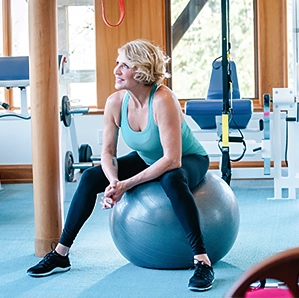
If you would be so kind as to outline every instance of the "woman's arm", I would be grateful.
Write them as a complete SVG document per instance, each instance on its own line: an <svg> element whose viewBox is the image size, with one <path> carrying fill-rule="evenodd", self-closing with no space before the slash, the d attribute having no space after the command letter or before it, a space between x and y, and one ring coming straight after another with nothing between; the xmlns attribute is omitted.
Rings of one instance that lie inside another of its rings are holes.
<svg viewBox="0 0 299 298"><path fill-rule="evenodd" d="M102 138L103 138L101 157L101 165L104 172L106 176L110 183L114 181L118 181L118 170L116 157L117 153L117 145L120 121L120 116L123 92L117 92L108 97L105 108L104 119L104 126Z"/></svg>
<svg viewBox="0 0 299 298"><path fill-rule="evenodd" d="M104 116L104 126L102 138L103 140L102 144L101 161L102 170L110 183L106 189L101 203L104 209L112 208L115 202L113 196L116 192L117 183L119 182L118 177L118 168L116 156L117 154L117 145L119 130L120 122L120 118L122 99L124 95L124 92L117 92L109 96L106 102Z"/></svg>

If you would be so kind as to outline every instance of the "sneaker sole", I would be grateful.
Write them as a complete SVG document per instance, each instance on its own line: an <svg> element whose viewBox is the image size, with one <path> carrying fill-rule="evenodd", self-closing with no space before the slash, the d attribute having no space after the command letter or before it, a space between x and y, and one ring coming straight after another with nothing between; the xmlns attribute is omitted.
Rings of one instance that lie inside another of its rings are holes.
<svg viewBox="0 0 299 298"><path fill-rule="evenodd" d="M43 277L48 276L52 274L57 273L65 272L70 270L71 266L63 268L60 267L57 267L50 271L45 273L33 273L27 272L28 275L34 277Z"/></svg>
<svg viewBox="0 0 299 298"><path fill-rule="evenodd" d="M208 286L210 287L202 288L192 287L188 287L189 290L194 291L201 292L202 291L206 291L212 288L212 285Z"/></svg>
<svg viewBox="0 0 299 298"><path fill-rule="evenodd" d="M210 286L203 288L201 288L189 286L188 289L192 291L198 291L196 292L206 291L212 288L213 284L213 282L216 280L214 279L211 284Z"/></svg>

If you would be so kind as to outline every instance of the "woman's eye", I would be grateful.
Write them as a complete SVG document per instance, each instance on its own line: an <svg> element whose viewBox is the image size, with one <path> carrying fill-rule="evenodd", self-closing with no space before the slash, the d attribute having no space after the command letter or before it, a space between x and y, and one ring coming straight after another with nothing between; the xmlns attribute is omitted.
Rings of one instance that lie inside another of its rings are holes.
<svg viewBox="0 0 299 298"><path fill-rule="evenodd" d="M120 66L122 68L126 69L130 69L130 68L127 64L123 63L121 65L121 63L117 61L116 64L116 66Z"/></svg>

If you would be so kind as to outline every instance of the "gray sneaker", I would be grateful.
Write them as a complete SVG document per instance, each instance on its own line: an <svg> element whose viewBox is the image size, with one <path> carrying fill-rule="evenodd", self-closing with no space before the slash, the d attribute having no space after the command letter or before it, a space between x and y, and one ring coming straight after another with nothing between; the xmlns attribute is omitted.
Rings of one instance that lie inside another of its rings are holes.
<svg viewBox="0 0 299 298"><path fill-rule="evenodd" d="M55 250L46 255L38 264L32 267L27 270L27 274L33 277L42 277L50 275L54 273L63 272L70 270L71 266L68 256L63 256L59 255Z"/></svg>
<svg viewBox="0 0 299 298"><path fill-rule="evenodd" d="M211 266L207 265L208 264L203 264L199 261L195 266L195 270L194 275L190 278L189 282L188 289L194 291L205 291L211 289L212 285L214 281L214 272Z"/></svg>

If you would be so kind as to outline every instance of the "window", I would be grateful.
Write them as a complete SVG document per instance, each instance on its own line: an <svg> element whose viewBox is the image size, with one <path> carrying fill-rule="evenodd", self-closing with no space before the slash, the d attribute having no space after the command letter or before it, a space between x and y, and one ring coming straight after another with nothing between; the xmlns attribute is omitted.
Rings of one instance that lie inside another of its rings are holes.
<svg viewBox="0 0 299 298"><path fill-rule="evenodd" d="M61 78L60 83L63 85L68 84L67 93L70 99L75 101L80 100L82 105L96 106L95 66L95 45L94 22L94 10L93 5L73 5L59 7L58 19L59 25L59 34L61 38L59 40L59 54L63 54L67 57L66 72ZM75 3L80 4L81 1L72 1Z"/></svg>
<svg viewBox="0 0 299 298"><path fill-rule="evenodd" d="M203 7L199 7L198 1L180 0L171 0L173 38L178 34L177 30L182 30L181 26L175 26L178 18L184 14L183 11L188 6L185 19L191 23L189 28L174 47L172 54L172 87L174 91L180 99L205 98L209 83L213 60L222 55L221 40L221 1L217 0L210 0L203 4ZM254 31L254 18L253 5L254 0L231 0L229 9L230 19L231 59L235 61L237 68L240 91L242 97L251 98L255 98L255 72ZM193 21L193 16L198 10L198 14Z"/></svg>

